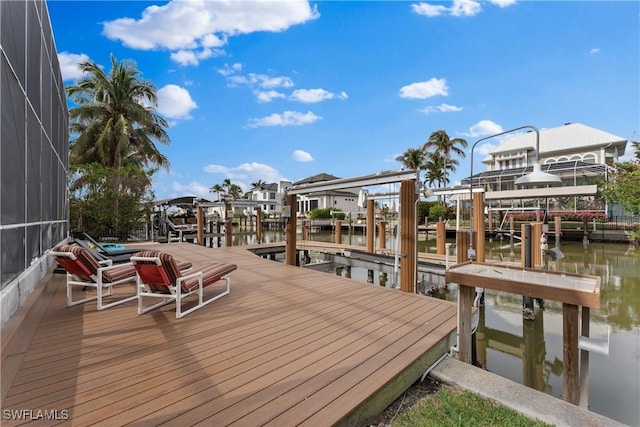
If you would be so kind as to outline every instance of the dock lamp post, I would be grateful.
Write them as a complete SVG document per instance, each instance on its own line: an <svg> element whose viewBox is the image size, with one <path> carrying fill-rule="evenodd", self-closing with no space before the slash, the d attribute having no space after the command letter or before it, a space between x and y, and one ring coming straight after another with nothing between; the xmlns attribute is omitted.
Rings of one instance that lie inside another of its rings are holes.
<svg viewBox="0 0 640 427"><path fill-rule="evenodd" d="M471 160L470 169L470 187L469 191L470 197L470 216L469 241L468 258L473 261L476 257L473 240L473 175L473 167L474 149L479 142L509 133L523 129L532 129L536 135L536 145L535 149L536 155L536 161L533 165L533 169L532 173L522 176L515 181L515 185L527 185L536 184L541 185L561 183L561 177L541 171L541 167L537 160L539 153L539 132L536 127L529 125L525 125L479 139L472 145L470 160Z"/></svg>

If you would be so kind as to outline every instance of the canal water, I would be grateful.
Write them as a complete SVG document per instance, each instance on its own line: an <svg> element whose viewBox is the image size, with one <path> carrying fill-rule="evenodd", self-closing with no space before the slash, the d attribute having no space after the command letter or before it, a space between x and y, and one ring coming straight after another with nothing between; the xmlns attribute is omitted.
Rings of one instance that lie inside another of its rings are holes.
<svg viewBox="0 0 640 427"><path fill-rule="evenodd" d="M547 269L600 276L602 280L601 291L601 309L591 309L590 334L592 338L609 341L609 356L590 352L588 388L590 410L630 426L640 426L640 250L635 250L628 244L592 242L586 246L581 242L562 242L561 247L564 258L557 261L547 260ZM562 303L545 300L544 309L535 306L535 320L522 320L522 296L487 290L480 312L479 325L476 334L477 359L485 369L504 377L562 399L563 352L562 329ZM520 262L520 247L516 245L512 248L508 240L486 242L486 258ZM359 234L343 234L342 243L366 246L366 236ZM453 284L437 293L437 297L456 301L456 289ZM365 269L353 267L347 274L353 279L367 282L367 273ZM435 253L435 240L418 241L418 251ZM334 237L331 232L311 233L311 240L332 242ZM274 242L283 240L282 231L268 231L264 239ZM336 266L333 274L346 275L344 267ZM391 236L387 242L387 248L394 248L395 242ZM253 243L239 240L233 244Z"/></svg>

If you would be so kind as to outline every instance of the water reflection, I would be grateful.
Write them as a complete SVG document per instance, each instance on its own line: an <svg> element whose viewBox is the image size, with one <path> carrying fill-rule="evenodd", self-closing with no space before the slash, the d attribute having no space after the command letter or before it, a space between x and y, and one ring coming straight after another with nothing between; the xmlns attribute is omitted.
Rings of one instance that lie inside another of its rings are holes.
<svg viewBox="0 0 640 427"><path fill-rule="evenodd" d="M628 425L640 425L640 286L640 253L626 244L592 243L586 247L580 242L566 242L560 247L566 258L555 261L545 260L549 270L601 276L601 309L591 309L591 337L606 340L609 326L612 330L609 357L591 352L589 376L589 409ZM534 321L522 319L522 297L487 290L477 333L477 357L485 368L497 374L562 399L563 350L562 333L562 303L547 300L544 311L536 307ZM520 249L517 245L512 253L509 243L487 242L487 259L519 262ZM444 298L455 300L455 289L449 289Z"/></svg>

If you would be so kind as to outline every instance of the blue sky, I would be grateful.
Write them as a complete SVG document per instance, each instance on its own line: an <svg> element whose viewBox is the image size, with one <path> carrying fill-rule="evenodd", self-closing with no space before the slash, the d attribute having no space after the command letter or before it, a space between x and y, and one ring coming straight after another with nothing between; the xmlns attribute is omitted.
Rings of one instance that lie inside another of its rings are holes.
<svg viewBox="0 0 640 427"><path fill-rule="evenodd" d="M159 88L159 111L170 123L171 146L159 146L171 162L170 170L156 174L154 189L157 199L187 195L211 198L208 188L228 178L246 191L255 181L299 180L322 172L345 178L401 168L394 158L409 148L419 148L433 131L444 129L451 137L466 138L470 146L480 138L528 124L544 129L576 121L628 139L640 139L640 3L636 1L572 1L456 0L452 2L372 1L175 1L171 2L115 1L111 2L49 0L48 5L65 85L79 78L78 62L90 60L110 69L109 55L135 61L143 76ZM479 160L500 142L492 139L476 147L474 171L484 170ZM452 177L453 184L469 174L469 152Z"/></svg>

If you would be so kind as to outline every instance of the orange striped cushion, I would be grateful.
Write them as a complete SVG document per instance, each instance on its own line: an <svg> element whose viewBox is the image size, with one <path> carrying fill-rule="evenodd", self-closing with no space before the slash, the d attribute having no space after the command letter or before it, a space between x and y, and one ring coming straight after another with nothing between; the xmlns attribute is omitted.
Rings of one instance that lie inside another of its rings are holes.
<svg viewBox="0 0 640 427"><path fill-rule="evenodd" d="M136 270L131 264L103 271L103 283L111 283L128 278L136 278Z"/></svg>
<svg viewBox="0 0 640 427"><path fill-rule="evenodd" d="M161 262L160 271L153 272L148 269L149 273L143 280L150 288L154 292L165 293L169 293L168 285L175 285L178 277L181 277L182 271L190 269L193 263L187 262L177 262L170 253L159 251L142 251L135 254L136 257L151 258L159 258ZM151 261L137 261L138 264L155 264ZM164 274L165 278L162 277Z"/></svg>
<svg viewBox="0 0 640 427"><path fill-rule="evenodd" d="M224 276L237 269L237 265L224 263L212 263L206 265L197 271L203 272L203 288L213 284L220 280ZM192 291L198 288L198 277L193 277L182 282L182 289L187 292Z"/></svg>
<svg viewBox="0 0 640 427"><path fill-rule="evenodd" d="M95 259L88 250L79 246L71 245L61 245L52 249L56 252L68 252L72 253L76 256L77 260L73 261L65 258L60 258L56 260L71 273L86 281L94 282L93 278L87 276L84 270L88 270L93 277L97 276L98 268L103 267ZM136 274L135 268L129 264L118 268L114 268L103 272L103 283L112 283L127 278L133 278ZM80 266L74 266L73 263L81 263L84 269Z"/></svg>
<svg viewBox="0 0 640 427"><path fill-rule="evenodd" d="M94 276L97 275L97 270L101 267L89 251L79 246L71 245L59 245L52 250L56 252L68 252L73 254L78 260L74 262L79 262ZM57 260L67 271L80 277L84 280L93 280L85 274L82 273L80 268L74 268L72 264L73 262L65 262L62 258Z"/></svg>

